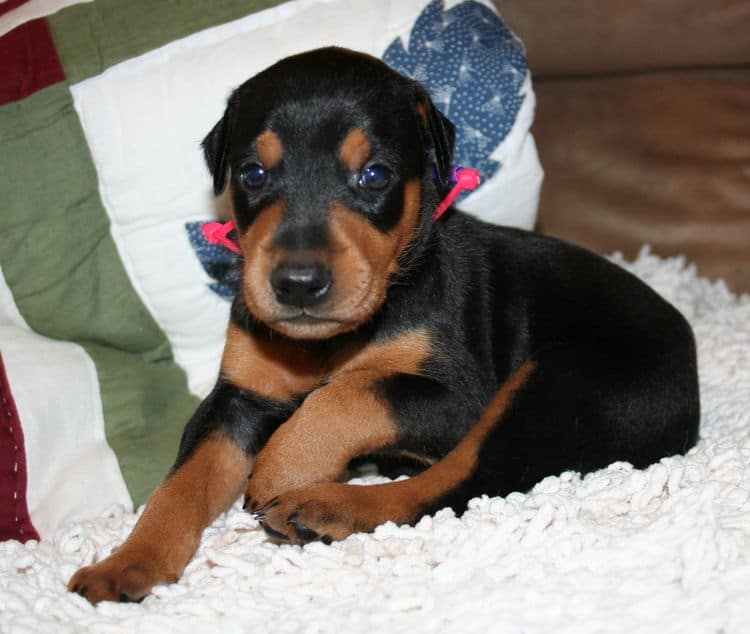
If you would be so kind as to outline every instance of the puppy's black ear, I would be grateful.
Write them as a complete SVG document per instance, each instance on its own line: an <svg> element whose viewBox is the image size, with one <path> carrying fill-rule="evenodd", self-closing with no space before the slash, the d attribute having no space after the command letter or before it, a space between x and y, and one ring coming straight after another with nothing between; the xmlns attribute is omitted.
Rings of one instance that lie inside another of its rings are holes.
<svg viewBox="0 0 750 634"><path fill-rule="evenodd" d="M440 184L444 187L448 186L452 163L455 140L455 128L452 122L435 106L426 90L420 85L416 83L416 109L427 133L429 146L434 151L437 173Z"/></svg>
<svg viewBox="0 0 750 634"><path fill-rule="evenodd" d="M215 125L202 142L204 156L213 179L214 194L218 196L224 189L226 184L228 167L228 149L239 101L239 96L236 90L230 97L224 115Z"/></svg>

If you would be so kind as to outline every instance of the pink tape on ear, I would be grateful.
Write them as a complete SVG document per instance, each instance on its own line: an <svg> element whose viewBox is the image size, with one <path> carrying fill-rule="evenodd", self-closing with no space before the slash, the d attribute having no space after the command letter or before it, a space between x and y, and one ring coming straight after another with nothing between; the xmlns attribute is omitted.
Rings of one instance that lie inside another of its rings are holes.
<svg viewBox="0 0 750 634"><path fill-rule="evenodd" d="M476 189L481 182L479 172L472 168L454 167L451 180L455 180L455 184L446 197L441 202L435 210L432 217L433 221L437 221L453 203L458 196L463 191L468 191Z"/></svg>
<svg viewBox="0 0 750 634"><path fill-rule="evenodd" d="M214 222L203 224L202 229L203 235L210 244L219 244L235 253L240 253L240 249L237 244L227 237L228 233L235 229L235 224L233 220L225 223Z"/></svg>

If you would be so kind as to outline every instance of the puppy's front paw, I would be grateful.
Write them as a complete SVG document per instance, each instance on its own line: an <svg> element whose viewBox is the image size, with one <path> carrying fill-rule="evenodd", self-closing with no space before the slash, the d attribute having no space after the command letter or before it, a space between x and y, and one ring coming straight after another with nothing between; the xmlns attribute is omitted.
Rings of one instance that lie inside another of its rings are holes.
<svg viewBox="0 0 750 634"><path fill-rule="evenodd" d="M254 513L268 505L270 501L285 492L309 486L318 481L313 474L305 472L302 466L296 467L292 470L277 462L272 452L261 452L256 459L246 486L244 501L244 509Z"/></svg>
<svg viewBox="0 0 750 634"><path fill-rule="evenodd" d="M356 499L350 493L351 486L335 483L324 483L292 491L279 495L254 514L263 528L270 537L280 542L298 544L303 544L318 540L328 543L334 540L341 540L353 533L372 530L381 522L376 519L370 520L360 514ZM360 490L366 487L355 487Z"/></svg>
<svg viewBox="0 0 750 634"><path fill-rule="evenodd" d="M94 604L104 601L127 602L139 602L149 593L155 584L162 581L173 582L177 580L176 575L160 574L157 566L153 560L124 558L118 553L94 565L82 568L75 573L68 583L68 590L84 597Z"/></svg>

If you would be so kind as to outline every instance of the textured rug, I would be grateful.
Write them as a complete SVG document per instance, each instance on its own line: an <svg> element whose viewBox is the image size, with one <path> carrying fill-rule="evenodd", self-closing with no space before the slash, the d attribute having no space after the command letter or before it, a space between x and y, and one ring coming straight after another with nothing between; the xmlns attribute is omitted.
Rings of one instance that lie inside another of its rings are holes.
<svg viewBox="0 0 750 634"><path fill-rule="evenodd" d="M340 544L278 547L267 542L256 522L237 505L206 531L200 549L178 584L158 587L142 604L102 604L94 608L79 596L66 593L65 584L76 568L105 556L125 538L137 517L116 507L104 516L64 527L48 542L0 543L0 632L305 632L557 632L750 632L750 296L734 297L722 284L702 280L681 259L662 260L644 250L634 263L623 263L680 308L692 323L697 337L702 396L702 440L686 457L667 458L643 471L620 462L583 478L573 472L547 478L527 494L475 499L460 519L446 509L412 527L382 526L370 535L355 535ZM362 483L378 481L378 476L365 476Z"/></svg>

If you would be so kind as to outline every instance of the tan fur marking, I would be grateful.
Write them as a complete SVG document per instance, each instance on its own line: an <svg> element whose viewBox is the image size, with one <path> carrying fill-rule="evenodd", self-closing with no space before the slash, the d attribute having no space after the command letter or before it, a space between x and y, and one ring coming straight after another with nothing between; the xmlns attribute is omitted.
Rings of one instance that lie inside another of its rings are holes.
<svg viewBox="0 0 750 634"><path fill-rule="evenodd" d="M417 226L421 201L420 183L418 179L413 179L405 184L402 215L398 223L392 230L385 234L378 231L361 215L340 205L333 205L330 215L334 244L341 245L349 248L350 253L343 252L351 258L361 258L367 263L367 267L376 275L387 276L397 270L400 256L413 237Z"/></svg>
<svg viewBox="0 0 750 634"><path fill-rule="evenodd" d="M281 201L276 201L261 212L244 234L240 236L239 242L244 258L243 284L242 291L244 300L249 311L259 319L264 320L273 318L273 310L276 304L270 284L270 275L274 262L273 240L276 229L282 221L285 211L285 204Z"/></svg>
<svg viewBox="0 0 750 634"><path fill-rule="evenodd" d="M429 332L422 330L415 330L402 335L394 339L370 345L355 351L343 353L335 358L330 368L330 373L333 378L344 373L367 369L379 371L385 376L395 373L419 374L421 370L420 366L430 353L431 348Z"/></svg>
<svg viewBox="0 0 750 634"><path fill-rule="evenodd" d="M329 213L329 222L332 244L331 266L336 280L332 295L330 316L340 319L348 329L369 319L384 301L391 275L397 271L400 257L412 239L418 223L421 200L420 184L417 178L405 184L403 210L399 223L387 234L380 233L361 215L341 205L333 205Z"/></svg>
<svg viewBox="0 0 750 634"><path fill-rule="evenodd" d="M121 593L137 598L146 594L157 582L174 582L179 578L198 545L203 529L207 526L236 499L245 483L251 468L250 460L236 444L220 437L204 441L183 465L160 485L149 498L143 514L125 543L108 558L97 564L78 571L69 582L69 590L81 592L94 604L102 600L119 600Z"/></svg>
<svg viewBox="0 0 750 634"><path fill-rule="evenodd" d="M418 101L416 105L416 111L423 123L425 129L429 129L430 125L426 107L422 101Z"/></svg>
<svg viewBox="0 0 750 634"><path fill-rule="evenodd" d="M222 376L234 385L271 399L286 401L309 392L317 386L321 379L323 372L320 359L290 342L281 339L272 341L255 338L234 324L229 324L221 367Z"/></svg>
<svg viewBox="0 0 750 634"><path fill-rule="evenodd" d="M372 390L373 385L384 378L398 372L418 374L422 363L430 351L428 334L418 330L385 343L367 347L335 363L329 383L311 393L296 412L275 432L257 457L246 494L258 506L262 506L270 499L286 491L308 485L314 482L337 480L344 472L348 464L354 457L370 453L393 444L396 437L396 427L387 404L377 397Z"/></svg>
<svg viewBox="0 0 750 634"><path fill-rule="evenodd" d="M261 163L266 170L270 170L279 163L283 155L283 145L277 134L270 130L266 130L257 137L256 142L256 149Z"/></svg>
<svg viewBox="0 0 750 634"><path fill-rule="evenodd" d="M371 143L365 132L359 128L351 128L339 146L339 156L343 164L352 172L358 172L364 165L371 153L372 149Z"/></svg>
<svg viewBox="0 0 750 634"><path fill-rule="evenodd" d="M275 201L259 213L257 217L244 234L239 237L240 245L246 258L253 256L257 250L262 250L267 251L272 249L273 245L274 232L282 220L285 210L285 204L281 201Z"/></svg>
<svg viewBox="0 0 750 634"><path fill-rule="evenodd" d="M430 466L435 464L437 460L421 454L405 450L403 450L396 452L397 456Z"/></svg>

